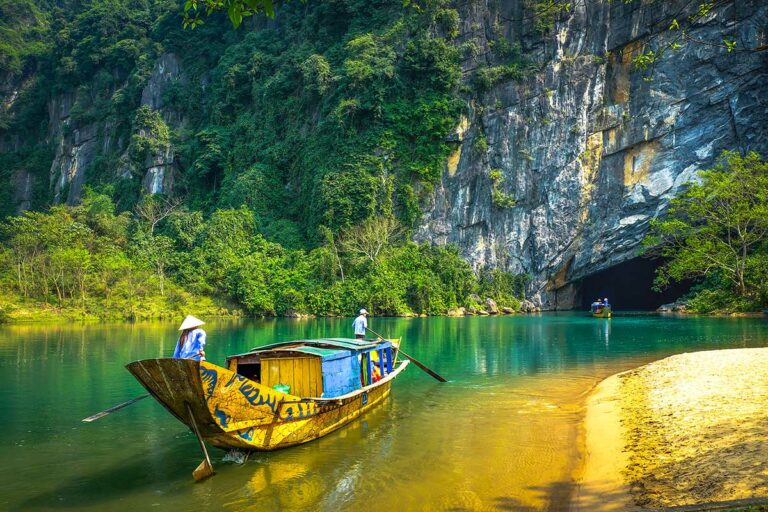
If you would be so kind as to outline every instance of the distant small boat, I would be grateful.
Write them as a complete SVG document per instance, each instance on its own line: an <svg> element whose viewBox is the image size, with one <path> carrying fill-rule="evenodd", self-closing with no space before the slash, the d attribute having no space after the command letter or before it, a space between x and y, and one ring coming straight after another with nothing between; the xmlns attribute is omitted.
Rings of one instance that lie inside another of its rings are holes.
<svg viewBox="0 0 768 512"><path fill-rule="evenodd" d="M611 318L612 309L610 305L605 305L601 304L599 305L593 305L591 311L592 317L603 318Z"/></svg>
<svg viewBox="0 0 768 512"><path fill-rule="evenodd" d="M257 348L246 353L227 357L227 369L208 362L185 359L149 359L132 362L126 366L136 379L177 419L199 433L200 437L217 448L265 451L278 449L311 441L344 426L375 406L389 395L392 381L405 370L409 363L408 359L398 360L398 340L364 340L334 338L283 342Z"/></svg>

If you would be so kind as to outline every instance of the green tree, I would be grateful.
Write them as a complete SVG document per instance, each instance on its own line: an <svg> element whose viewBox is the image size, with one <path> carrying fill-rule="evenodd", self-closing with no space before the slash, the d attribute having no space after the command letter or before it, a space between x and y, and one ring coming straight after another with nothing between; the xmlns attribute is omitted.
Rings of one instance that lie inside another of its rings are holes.
<svg viewBox="0 0 768 512"><path fill-rule="evenodd" d="M350 226L340 235L340 244L342 248L351 258L367 260L374 265L382 253L402 237L403 231L397 220L391 217L374 217L357 226Z"/></svg>
<svg viewBox="0 0 768 512"><path fill-rule="evenodd" d="M750 280L749 269L756 265L755 259L763 259L767 256L761 246L768 241L768 164L755 151L743 156L726 150L714 168L700 172L701 183L692 183L687 190L671 202L666 218L653 221L651 233L644 241L644 247L650 252L666 259L657 272L656 287L663 288L673 281L718 275L728 283L732 291L739 296L754 294L756 282Z"/></svg>
<svg viewBox="0 0 768 512"><path fill-rule="evenodd" d="M183 27L194 28L203 24L204 22L202 14L204 13L206 17L217 11L222 11L226 12L233 26L236 28L241 24L244 18L252 16L259 13L263 13L270 17L275 17L274 5L272 0L186 0L183 8L184 12Z"/></svg>
<svg viewBox="0 0 768 512"><path fill-rule="evenodd" d="M138 230L132 241L132 248L136 261L154 273L158 280L160 293L161 297L165 295L165 282L167 277L167 273L173 259L173 240L167 236L159 235L145 234L142 230Z"/></svg>
<svg viewBox="0 0 768 512"><path fill-rule="evenodd" d="M303 79L305 83L305 87L310 90L315 91L322 96L327 90L333 78L331 66L328 61L324 56L317 54L313 54L300 65Z"/></svg>
<svg viewBox="0 0 768 512"><path fill-rule="evenodd" d="M0 0L0 71L12 75L18 75L22 73L24 65L28 59L39 57L45 51L49 49L44 37L48 22L44 12L31 0Z"/></svg>

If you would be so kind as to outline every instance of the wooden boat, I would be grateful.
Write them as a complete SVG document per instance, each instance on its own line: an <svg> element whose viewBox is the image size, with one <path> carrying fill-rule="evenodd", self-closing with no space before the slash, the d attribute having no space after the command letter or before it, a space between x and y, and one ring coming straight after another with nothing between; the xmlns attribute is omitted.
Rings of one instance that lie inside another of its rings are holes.
<svg viewBox="0 0 768 512"><path fill-rule="evenodd" d="M331 432L352 421L389 396L392 381L405 370L409 363L408 359L398 360L397 340L363 340L332 338L277 343L227 358L227 369L209 362L184 359L149 359L132 362L126 367L142 385L172 414L212 445L224 449L231 449L268 451L308 442Z"/></svg>
<svg viewBox="0 0 768 512"><path fill-rule="evenodd" d="M592 308L591 313L593 317L604 318L611 318L611 305L600 305Z"/></svg>

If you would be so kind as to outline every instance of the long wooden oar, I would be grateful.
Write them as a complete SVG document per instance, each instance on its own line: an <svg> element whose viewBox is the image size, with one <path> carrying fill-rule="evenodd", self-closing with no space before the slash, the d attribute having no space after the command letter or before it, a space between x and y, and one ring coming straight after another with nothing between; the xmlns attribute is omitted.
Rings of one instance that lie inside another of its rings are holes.
<svg viewBox="0 0 768 512"><path fill-rule="evenodd" d="M406 357L418 367L440 382L447 382L447 380L432 370L422 363L406 353L402 349L398 348L398 353ZM366 329L377 336L382 339L388 339L383 336L377 333L371 329L366 327Z"/></svg>
<svg viewBox="0 0 768 512"><path fill-rule="evenodd" d="M447 380L411 356L400 349L398 349L398 352L407 358L417 366L421 369L440 382L447 382Z"/></svg>
<svg viewBox="0 0 768 512"><path fill-rule="evenodd" d="M202 451L204 455L204 459L192 473L193 477L196 481L201 481L215 474L210 459L207 449L201 435L200 434L189 403L185 403L189 416L192 429L200 445Z"/></svg>
<svg viewBox="0 0 768 512"><path fill-rule="evenodd" d="M92 422L111 413L121 409L139 401L150 396L150 394L146 394L135 398L107 409L103 411L83 419L82 422Z"/></svg>

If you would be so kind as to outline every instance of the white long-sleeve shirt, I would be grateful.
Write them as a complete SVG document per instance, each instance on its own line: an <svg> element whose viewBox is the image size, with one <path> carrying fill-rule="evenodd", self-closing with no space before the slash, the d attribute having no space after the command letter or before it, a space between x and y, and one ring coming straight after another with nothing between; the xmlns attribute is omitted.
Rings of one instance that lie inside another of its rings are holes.
<svg viewBox="0 0 768 512"><path fill-rule="evenodd" d="M353 325L355 335L365 335L365 331L367 327L367 320L365 316L361 314L354 320Z"/></svg>

